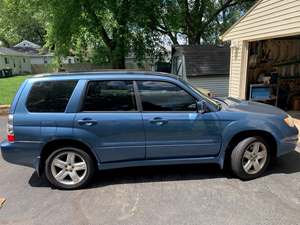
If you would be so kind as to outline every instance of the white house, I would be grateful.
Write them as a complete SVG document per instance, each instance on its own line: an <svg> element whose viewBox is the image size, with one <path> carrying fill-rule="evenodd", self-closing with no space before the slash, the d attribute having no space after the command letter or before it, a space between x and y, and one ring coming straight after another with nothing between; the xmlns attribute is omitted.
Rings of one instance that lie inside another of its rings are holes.
<svg viewBox="0 0 300 225"><path fill-rule="evenodd" d="M231 47L229 93L230 96L245 99L260 101L278 106L286 110L300 110L300 0L258 0L254 6L221 37L225 41L231 41Z"/></svg>
<svg viewBox="0 0 300 225"><path fill-rule="evenodd" d="M0 47L0 72L1 74L4 69L11 69L13 74L30 73L31 71L31 66L30 57L27 55L11 49L3 47Z"/></svg>
<svg viewBox="0 0 300 225"><path fill-rule="evenodd" d="M23 40L23 41L15 45L14 47L19 48L28 48L37 49L41 49L41 46L39 45L34 43L27 40Z"/></svg>
<svg viewBox="0 0 300 225"><path fill-rule="evenodd" d="M33 65L50 65L54 63L55 59L55 57L54 53L49 52L38 45L29 41L25 40L23 40L23 41L17 44L12 48L15 50L26 54L30 57L32 66ZM76 58L73 56L68 56L61 59L61 60L63 64L73 64L77 62Z"/></svg>

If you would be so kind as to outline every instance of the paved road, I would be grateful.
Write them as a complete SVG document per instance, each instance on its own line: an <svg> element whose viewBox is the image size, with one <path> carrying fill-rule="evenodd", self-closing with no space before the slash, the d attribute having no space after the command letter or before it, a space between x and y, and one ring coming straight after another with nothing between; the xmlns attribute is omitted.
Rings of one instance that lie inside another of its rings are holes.
<svg viewBox="0 0 300 225"><path fill-rule="evenodd" d="M104 224L160 224L164 225L171 224L250 224L300 224L300 152L295 151L278 160L268 171L266 176L252 181L244 182L225 176L216 166L185 166L127 169L117 170L99 173L89 189L74 191L60 191L49 188L46 182L37 177L32 169L8 164L0 158L0 196L7 198L7 202L0 211L0 225L12 224L25 225L29 224L66 225L73 224L77 225ZM0 116L0 136L5 134L5 119Z"/></svg>

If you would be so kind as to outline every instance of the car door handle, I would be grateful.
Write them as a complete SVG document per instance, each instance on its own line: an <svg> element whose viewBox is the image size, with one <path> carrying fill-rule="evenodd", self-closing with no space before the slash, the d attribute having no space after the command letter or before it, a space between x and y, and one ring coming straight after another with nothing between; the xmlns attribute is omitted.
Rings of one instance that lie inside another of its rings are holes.
<svg viewBox="0 0 300 225"><path fill-rule="evenodd" d="M152 124L155 124L160 126L164 125L168 123L168 120L160 118L161 117L156 117L150 120L151 125Z"/></svg>
<svg viewBox="0 0 300 225"><path fill-rule="evenodd" d="M79 120L77 121L79 125L92 126L97 124L97 121L95 120L93 120L89 118L85 118L81 120Z"/></svg>

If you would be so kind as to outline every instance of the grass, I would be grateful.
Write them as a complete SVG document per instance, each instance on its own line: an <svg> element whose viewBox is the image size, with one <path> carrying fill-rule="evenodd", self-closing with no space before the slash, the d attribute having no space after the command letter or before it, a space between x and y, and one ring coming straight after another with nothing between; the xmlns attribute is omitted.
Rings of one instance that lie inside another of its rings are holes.
<svg viewBox="0 0 300 225"><path fill-rule="evenodd" d="M5 78L0 78L0 105L7 105L11 104L14 97L19 87L25 79L26 79L32 75L19 75L21 76L17 76Z"/></svg>

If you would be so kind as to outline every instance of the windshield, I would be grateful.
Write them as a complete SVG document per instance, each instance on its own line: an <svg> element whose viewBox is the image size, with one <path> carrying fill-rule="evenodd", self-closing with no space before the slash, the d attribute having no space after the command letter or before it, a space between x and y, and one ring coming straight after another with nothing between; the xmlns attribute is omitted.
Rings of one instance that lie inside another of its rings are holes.
<svg viewBox="0 0 300 225"><path fill-rule="evenodd" d="M213 105L216 109L220 110L222 106L221 107L221 103L219 103L219 102L215 100L203 93L191 84L188 82L184 80L180 79L180 80L188 86L194 91L200 95L203 99Z"/></svg>

